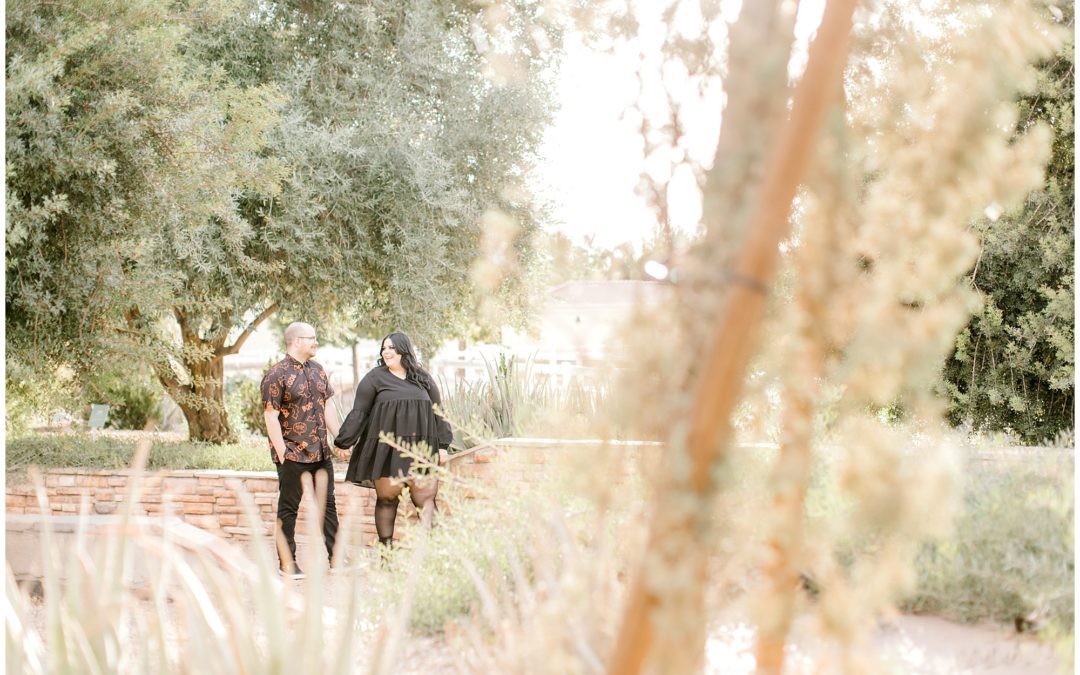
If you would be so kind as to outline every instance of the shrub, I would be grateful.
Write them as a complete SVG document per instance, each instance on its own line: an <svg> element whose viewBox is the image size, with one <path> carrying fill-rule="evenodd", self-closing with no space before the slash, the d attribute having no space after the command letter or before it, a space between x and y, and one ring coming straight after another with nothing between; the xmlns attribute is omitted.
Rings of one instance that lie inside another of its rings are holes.
<svg viewBox="0 0 1080 675"><path fill-rule="evenodd" d="M919 579L918 593L907 601L905 608L963 621L989 619L1010 622L1027 617L1036 624L1052 625L1071 633L1074 625L1074 459L1072 451L1049 451L1043 449L1026 451L1020 459L970 460L964 492L964 507L956 522L954 533L947 539L924 544L916 562Z"/></svg>
<svg viewBox="0 0 1080 675"><path fill-rule="evenodd" d="M92 437L89 433L70 433L66 434L31 434L7 438L6 457L9 483L20 482L28 466L36 466L42 469L75 467L95 470L108 469L121 469L129 467L134 456L136 443L134 439L99 436ZM272 466L265 444L241 443L226 445L171 441L154 441L147 460L147 468L153 470L219 469L224 470L270 470Z"/></svg>
<svg viewBox="0 0 1080 675"><path fill-rule="evenodd" d="M982 431L1012 431L1029 443L1038 443L1074 426L1075 369L1074 154L1075 44L1071 38L1061 45L1055 55L1039 64L1034 90L1018 98L1017 137L1037 123L1049 123L1054 133L1051 159L1047 166L1045 184L1028 195L1022 207L995 219L971 223L980 237L982 253L969 277L983 299L983 305L956 338L955 350L944 366L944 389L949 399L949 420ZM1074 21L1072 3L1061 3L1062 23L1072 32Z"/></svg>
<svg viewBox="0 0 1080 675"><path fill-rule="evenodd" d="M234 378L226 383L226 392L225 396L230 425L239 430L245 430L250 433L261 434L264 430L263 407L259 382L249 378Z"/></svg>
<svg viewBox="0 0 1080 675"><path fill-rule="evenodd" d="M160 417L159 411L162 395L161 386L147 373L107 370L95 373L83 381L83 403L104 403L110 406L106 427L110 428L139 430L147 428L152 421Z"/></svg>
<svg viewBox="0 0 1080 675"><path fill-rule="evenodd" d="M140 430L146 428L153 420L157 419L160 402L160 390L135 382L112 381L105 391L106 395L105 401L110 405L107 426L111 428Z"/></svg>
<svg viewBox="0 0 1080 675"><path fill-rule="evenodd" d="M480 593L502 592L513 585L515 572L521 573L523 562L528 559L527 544L532 533L525 512L526 496L518 493L498 502L458 499L447 491L448 485L440 488L440 508L453 514L438 519L436 526L429 530L424 555L416 557L415 548L421 540L417 530L423 525L399 518L399 527L411 530L392 550L388 566L372 576L370 594L389 609L400 603L406 587L405 578L414 572L409 567L419 559L419 567L415 569L415 598L410 611L409 625L412 630L428 635L442 632L447 623L473 613L481 603Z"/></svg>
<svg viewBox="0 0 1080 675"><path fill-rule="evenodd" d="M1018 618L1049 629L1049 634L1072 634L1074 623L1074 458L1072 449L1033 448L1017 451L970 450L966 462L962 498L949 536L921 544L914 567L918 582L914 593L900 602L901 609L971 623L987 620L1012 624ZM724 506L719 517L729 519L731 528L754 520L768 506L760 487L776 458L773 450L736 454L729 463ZM850 518L853 500L837 486L832 454L823 449L815 463L805 505L809 533L820 531L830 520ZM874 532L836 539L831 552L844 568L878 551Z"/></svg>
<svg viewBox="0 0 1080 675"><path fill-rule="evenodd" d="M46 423L53 414L72 409L78 399L78 389L74 380L74 373L64 366L35 370L9 359L5 376L6 393L5 424L8 434L21 433L34 423ZM41 372L47 372L50 376L42 376Z"/></svg>
<svg viewBox="0 0 1080 675"><path fill-rule="evenodd" d="M455 445L471 445L479 440L479 436L473 436L470 431L481 436L508 437L519 433L522 419L536 404L539 385L531 375L531 362L527 361L523 367L519 366L515 358L500 354L494 364L484 359L486 379L475 381L456 380L451 387L443 379L440 388L443 393L443 409L449 419L465 426L467 430L455 429Z"/></svg>

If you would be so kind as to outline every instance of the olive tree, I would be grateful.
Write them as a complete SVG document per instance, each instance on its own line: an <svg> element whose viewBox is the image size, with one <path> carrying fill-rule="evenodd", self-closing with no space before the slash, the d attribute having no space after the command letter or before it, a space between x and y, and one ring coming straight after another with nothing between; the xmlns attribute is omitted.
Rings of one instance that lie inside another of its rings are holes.
<svg viewBox="0 0 1080 675"><path fill-rule="evenodd" d="M169 312L183 319L192 304L204 301L193 294L194 269L200 279L216 275L225 264L270 271L273 262L262 263L247 250L253 229L238 207L242 194L276 194L285 175L282 163L267 151L268 134L276 123L281 96L272 86L241 87L228 79L220 68L184 57L183 45L193 27L226 19L226 8L209 3L181 9L162 2L111 3L90 1L62 4L16 1L7 6L6 111L7 134L6 317L9 381L49 375L45 367L68 366L84 376L120 365L133 371L151 357L138 326L158 322ZM185 386L199 391L201 373L188 373ZM188 413L197 438L204 428ZM229 435L208 430L211 438Z"/></svg>
<svg viewBox="0 0 1080 675"><path fill-rule="evenodd" d="M107 3L21 4L9 11L8 97L9 163L8 288L10 361L44 353L87 370L119 350L133 362L150 363L164 387L185 412L192 439L222 442L233 438L222 402L224 356L238 352L250 334L269 317L348 325L369 335L395 328L409 331L427 347L465 323L478 298L468 277L486 239L482 215L491 210L515 225L506 252L526 270L534 211L523 182L548 114L545 80L528 75L549 65L540 47L515 51L523 76L498 84L485 75L497 42L516 45L536 12L527 5L492 32L476 11L455 3L418 0L407 3L203 3L178 13L167 3L151 2L114 10ZM487 294L510 302L521 296L522 275L503 275ZM98 31L112 41L79 48L80 36ZM69 123L71 100L78 100L79 129ZM64 237L52 236L47 227L62 217Z"/></svg>
<svg viewBox="0 0 1080 675"><path fill-rule="evenodd" d="M981 238L982 252L968 277L983 299L982 307L959 336L955 351L944 369L950 419L978 430L1011 430L1028 442L1040 442L1074 428L1074 41L1069 40L1039 66L1035 90L1018 98L1017 138L1038 122L1053 128L1052 154L1043 186L1031 192L1020 207L1000 214L996 206L975 226ZM1074 9L1066 3L1058 11L1058 22L1072 29Z"/></svg>

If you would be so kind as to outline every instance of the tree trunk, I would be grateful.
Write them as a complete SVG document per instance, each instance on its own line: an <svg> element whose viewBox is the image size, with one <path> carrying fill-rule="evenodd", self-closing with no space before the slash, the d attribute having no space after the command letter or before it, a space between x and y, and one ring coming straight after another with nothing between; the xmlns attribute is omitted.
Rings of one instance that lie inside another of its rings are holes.
<svg viewBox="0 0 1080 675"><path fill-rule="evenodd" d="M175 357L162 358L155 363L156 375L168 394L179 406L188 423L190 440L220 444L237 442L237 436L230 426L224 400L224 357L239 352L246 341L262 323L277 311L278 303L270 303L241 332L231 345L226 345L231 318L226 314L211 322L204 338L198 327L200 321L178 307L173 308L174 317L180 330L182 349ZM127 317L130 325L139 318L139 310L133 309ZM182 364L183 374L177 366Z"/></svg>
<svg viewBox="0 0 1080 675"><path fill-rule="evenodd" d="M181 332L182 348L178 358L186 372L182 375L175 366L175 361L160 364L157 375L167 392L180 408L188 424L190 440L220 444L236 442L237 436L230 427L224 401L224 355L238 352L240 346L257 324L250 327L232 347L225 348L226 331L222 329L208 331L215 336L205 340L186 313L174 307L174 313Z"/></svg>
<svg viewBox="0 0 1080 675"><path fill-rule="evenodd" d="M214 356L200 362L186 364L192 377L191 396L183 398L177 402L187 420L190 440L220 444L237 442L237 436L230 426L224 402L224 379L223 374L224 360L222 356Z"/></svg>

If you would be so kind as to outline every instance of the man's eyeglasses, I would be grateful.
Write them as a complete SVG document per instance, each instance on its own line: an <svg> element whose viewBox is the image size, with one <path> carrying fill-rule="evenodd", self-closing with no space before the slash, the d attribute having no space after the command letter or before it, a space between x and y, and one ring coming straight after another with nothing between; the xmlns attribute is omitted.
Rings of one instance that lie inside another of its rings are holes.
<svg viewBox="0 0 1080 675"><path fill-rule="evenodd" d="M296 339L308 339L317 342L318 340L316 336L300 336Z"/></svg>

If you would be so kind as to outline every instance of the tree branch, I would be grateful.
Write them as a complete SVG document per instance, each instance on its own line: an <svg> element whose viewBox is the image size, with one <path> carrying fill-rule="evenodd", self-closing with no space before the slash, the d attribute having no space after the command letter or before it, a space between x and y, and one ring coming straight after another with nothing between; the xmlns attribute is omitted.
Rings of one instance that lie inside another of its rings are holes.
<svg viewBox="0 0 1080 675"><path fill-rule="evenodd" d="M275 302L262 311L255 319L241 334L231 346L221 348L215 351L217 356L225 356L238 353L246 341L258 327L262 323L279 309L279 303Z"/></svg>
<svg viewBox="0 0 1080 675"><path fill-rule="evenodd" d="M177 321L182 333L186 332L187 318L186 313L178 307L174 306L173 309L174 316Z"/></svg>

